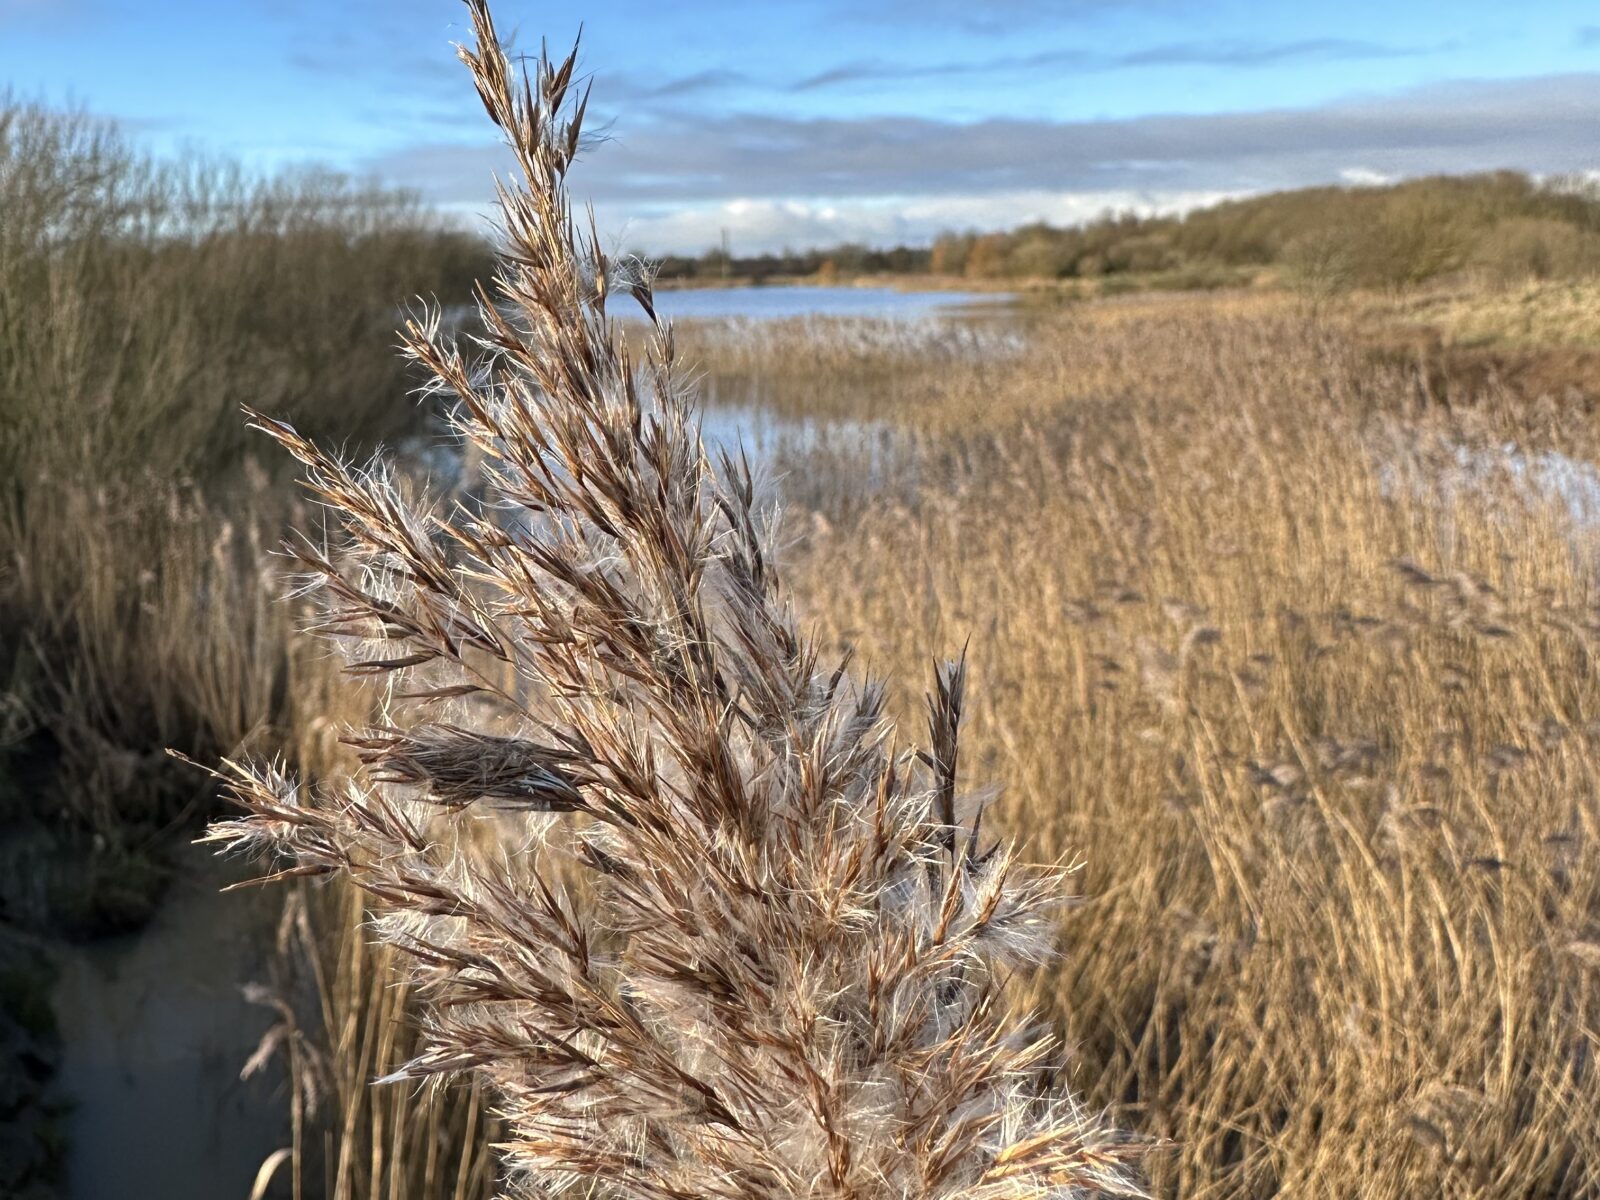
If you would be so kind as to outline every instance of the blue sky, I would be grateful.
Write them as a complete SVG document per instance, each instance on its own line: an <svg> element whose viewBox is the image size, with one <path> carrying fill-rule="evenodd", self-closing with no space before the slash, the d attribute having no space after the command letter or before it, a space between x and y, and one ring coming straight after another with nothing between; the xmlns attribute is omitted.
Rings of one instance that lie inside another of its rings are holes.
<svg viewBox="0 0 1600 1200"><path fill-rule="evenodd" d="M497 19L523 49L568 43L581 22L599 122L610 135L575 177L619 245L655 252L703 249L726 227L742 249L841 241L924 240L943 227L1005 227L1027 219L1080 220L1106 208L1179 209L1223 195L1287 186L1510 166L1543 173L1600 169L1600 4L1533 0L1309 3L1169 0L782 0L775 2L622 0L581 6L501 0ZM25 98L76 104L122 121L135 136L165 151L190 144L266 167L312 160L410 185L463 214L479 208L499 159L450 43L466 35L457 0L0 0L0 82Z"/></svg>

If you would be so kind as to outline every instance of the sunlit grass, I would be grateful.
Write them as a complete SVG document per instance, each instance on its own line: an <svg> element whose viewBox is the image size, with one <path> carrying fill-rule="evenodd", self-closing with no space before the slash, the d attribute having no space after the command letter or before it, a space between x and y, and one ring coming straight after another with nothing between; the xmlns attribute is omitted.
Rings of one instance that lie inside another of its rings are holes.
<svg viewBox="0 0 1600 1200"><path fill-rule="evenodd" d="M950 641L973 635L972 761L1006 788L998 818L1048 852L1084 855L1083 902L1062 927L1068 965L1038 984L1079 1050L1075 1080L1138 1129L1174 1139L1155 1171L1164 1195L1583 1195L1600 1185L1600 1139L1592 1061L1600 1015L1600 811L1600 687L1594 671L1600 596L1589 568L1597 536L1529 483L1530 469L1505 443L1592 455L1594 440L1579 416L1418 411L1406 372L1377 365L1326 327L1293 316L1157 307L1040 330L1033 352L979 384L944 376L925 438L905 461L915 500L796 515L803 610L873 667L895 676ZM814 496L848 488L853 460L814 453L792 466Z"/></svg>

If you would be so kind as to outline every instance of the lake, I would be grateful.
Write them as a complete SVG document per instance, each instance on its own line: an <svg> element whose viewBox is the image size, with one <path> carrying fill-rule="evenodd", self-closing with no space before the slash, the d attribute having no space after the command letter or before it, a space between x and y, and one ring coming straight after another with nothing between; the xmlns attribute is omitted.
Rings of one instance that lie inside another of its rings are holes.
<svg viewBox="0 0 1600 1200"><path fill-rule="evenodd" d="M1010 294L949 291L903 291L888 287L795 286L785 285L679 289L662 289L654 295L658 311L675 320L746 318L771 320L815 316L918 320L938 315L968 315L988 309L999 313L1007 310Z"/></svg>

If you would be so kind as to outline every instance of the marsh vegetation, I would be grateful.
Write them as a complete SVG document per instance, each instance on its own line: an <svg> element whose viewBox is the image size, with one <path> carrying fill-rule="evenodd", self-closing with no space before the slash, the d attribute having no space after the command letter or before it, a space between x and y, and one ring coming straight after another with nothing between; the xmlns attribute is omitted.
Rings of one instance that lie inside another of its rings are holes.
<svg viewBox="0 0 1600 1200"><path fill-rule="evenodd" d="M1013 980L1014 1004L1040 1012L1072 1051L1048 1081L1118 1129L1155 1141L1142 1166L1158 1196L1580 1197L1600 1190L1600 697L1594 288L1482 240L1463 219L1464 240L1426 289L1394 280L1101 298L1008 323L807 320L685 324L675 354L699 375L706 427L764 426L751 497L782 502L773 560L819 657L886 680L885 716L920 730L928 663L969 642L957 784L994 786L983 829L1018 841L1030 859L1082 858L1047 940L1064 955ZM373 718L378 698L293 630L311 615L266 551L307 514L282 464L240 431L238 402L351 451L430 433L440 410L414 401L391 349L400 306L418 292L460 301L487 260L404 198L325 179L246 180L219 167L151 165L94 125L13 105L0 120L0 258L0 686L0 797L6 881L6 1065L31 1077L50 1052L32 933L137 928L157 904L175 844L218 810L215 790L164 755L266 755L328 788L358 770L356 748L401 776L453 779L437 751L397 733L352 749L339 736ZM489 1196L506 1112L518 1119L518 1064L451 1088L369 1084L442 1045L415 1025L456 983L413 979L400 946L371 944L372 894L293 883L255 987L266 1059L282 1063L286 1152L263 1165L263 1189L304 1196ZM581 922L594 887L544 852L489 882L539 898L528 870L574 890L527 910ZM449 835L482 865L526 832L503 814ZM514 1136L527 1162L558 1153L597 1173L615 1148ZM5 1167L43 1188L60 1156L44 1131L36 1155ZM49 1124L37 1092L10 1092L12 1129ZM395 487L427 495L430 464L399 461ZM542 763L556 782L587 789L571 757ZM345 502L365 485L314 459ZM316 813L336 842L355 808ZM390 921L381 929L402 944L430 924ZM568 312L552 274L530 293ZM808 752L785 741L764 778ZM657 738L693 762L686 728ZM677 977L660 1004L709 984ZM616 716L588 696L590 731ZM645 974L679 962L650 945ZM1454 202L1441 184L1415 202Z"/></svg>

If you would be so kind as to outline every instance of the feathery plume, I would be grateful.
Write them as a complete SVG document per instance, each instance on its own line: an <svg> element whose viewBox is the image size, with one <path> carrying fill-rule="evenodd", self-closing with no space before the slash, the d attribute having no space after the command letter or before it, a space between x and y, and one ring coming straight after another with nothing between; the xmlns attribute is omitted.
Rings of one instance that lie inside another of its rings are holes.
<svg viewBox="0 0 1600 1200"><path fill-rule="evenodd" d="M308 484L343 529L336 545L292 547L322 603L320 629L389 689L385 724L353 738L363 770L340 788L298 781L271 764L229 763L223 773L245 816L213 825L210 840L272 858L273 877L344 874L376 903L375 933L411 955L420 985L423 1048L395 1079L480 1073L493 1087L510 1132L502 1148L512 1195L547 1196L569 1189L649 1200L823 1197L1066 1197L1134 1194L1137 1147L1053 1083L1054 1046L1009 1009L1002 993L1012 970L1051 954L1063 872L1025 867L1005 842L982 843L977 816L963 822L957 775L964 667L942 667L929 700L929 749L898 748L877 684L856 684L800 631L784 594L747 460L702 444L670 326L656 313L647 272L607 257L593 229L576 224L566 188L586 109L574 54L518 72L503 50L484 0L469 0L476 42L459 53L516 160L517 179L498 186L505 240L494 294L480 291L484 356L472 363L425 318L406 326L405 350L456 404L455 426L489 461L491 505L439 514L414 508L386 469L356 470L265 416L254 421L306 465ZM470 854L438 828L483 806L542 827L548 850L582 865L582 896L513 854ZM637 362L610 311L619 296L644 310L650 337Z"/></svg>

